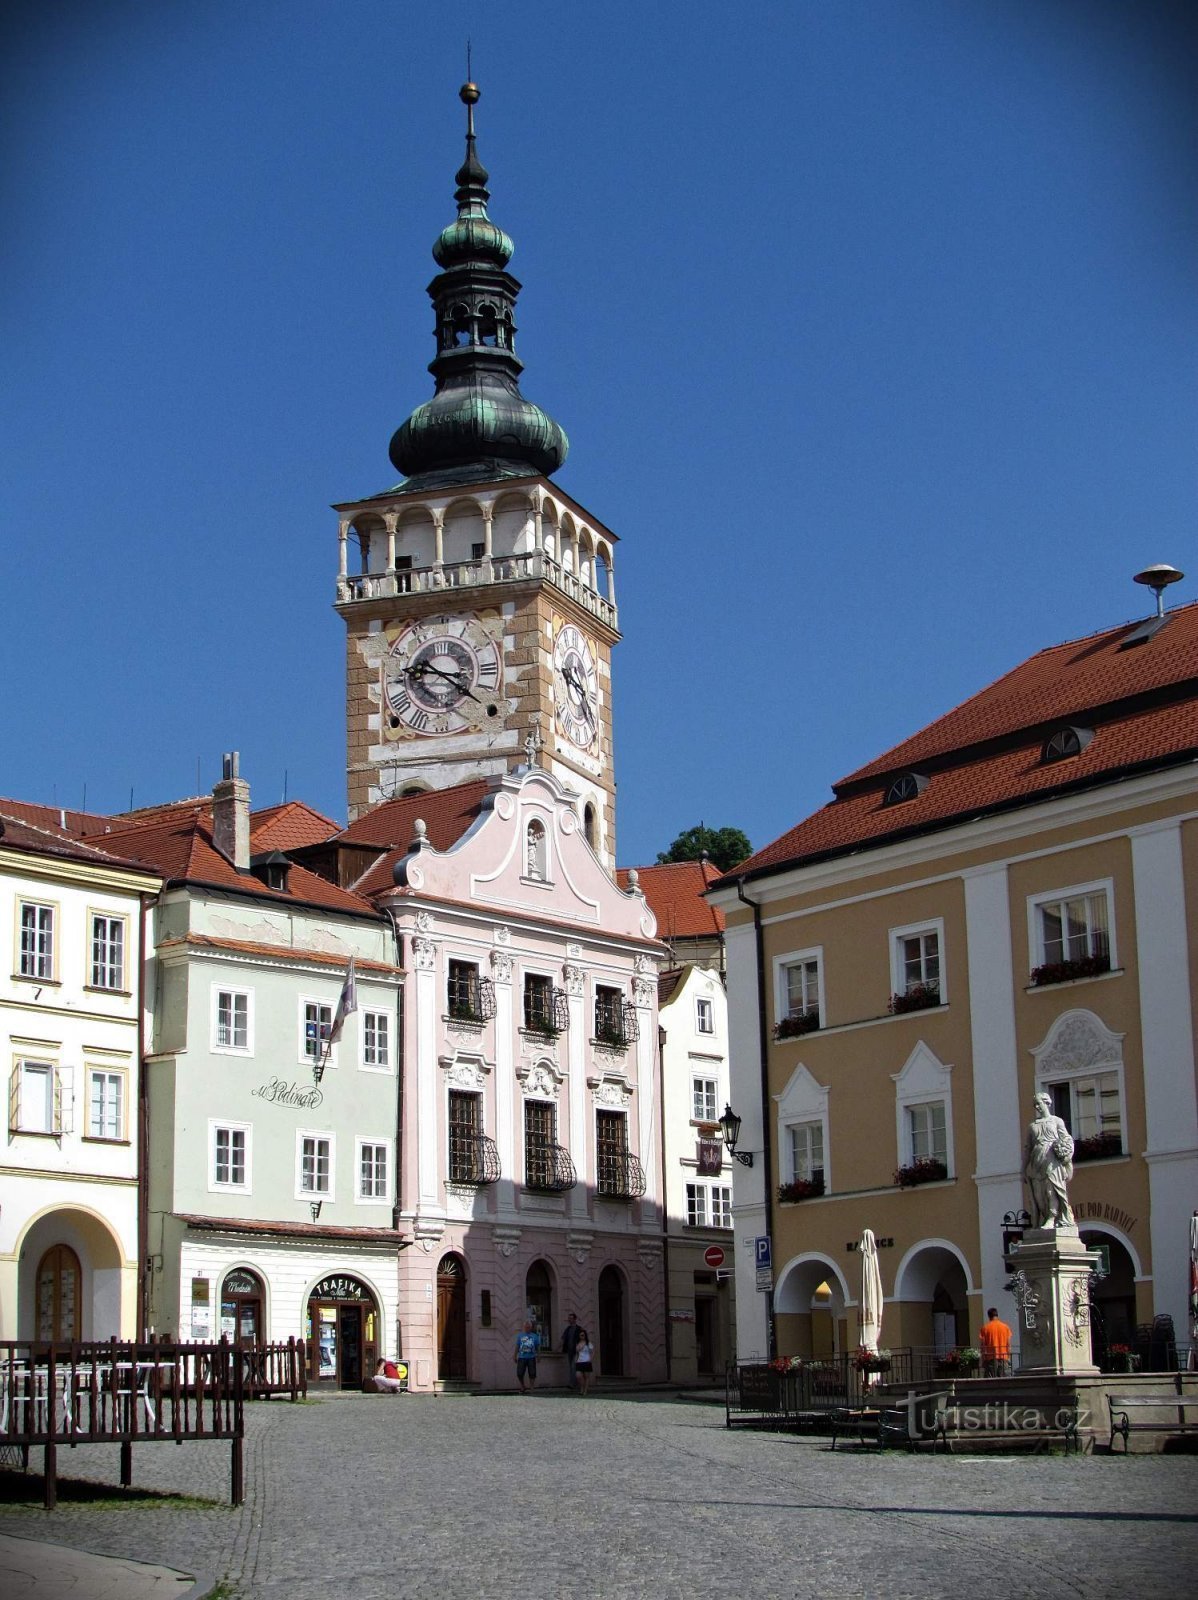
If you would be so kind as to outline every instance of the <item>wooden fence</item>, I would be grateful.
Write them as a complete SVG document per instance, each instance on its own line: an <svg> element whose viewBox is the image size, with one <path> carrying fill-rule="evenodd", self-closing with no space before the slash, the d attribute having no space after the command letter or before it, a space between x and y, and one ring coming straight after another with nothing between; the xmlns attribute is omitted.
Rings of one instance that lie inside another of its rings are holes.
<svg viewBox="0 0 1198 1600"><path fill-rule="evenodd" d="M57 1453L60 1446L117 1442L121 1448L120 1479L126 1488L132 1483L132 1448L135 1443L167 1440L228 1442L231 1448L231 1500L237 1506L244 1500L244 1400L252 1393L287 1393L295 1399L305 1386L302 1346L274 1347L283 1353L254 1367L265 1351L249 1351L226 1341L210 1344L131 1343L115 1340L103 1343L0 1342L0 1444L18 1448L27 1465L29 1448L41 1446L45 1453L45 1506L52 1510L57 1500Z"/></svg>

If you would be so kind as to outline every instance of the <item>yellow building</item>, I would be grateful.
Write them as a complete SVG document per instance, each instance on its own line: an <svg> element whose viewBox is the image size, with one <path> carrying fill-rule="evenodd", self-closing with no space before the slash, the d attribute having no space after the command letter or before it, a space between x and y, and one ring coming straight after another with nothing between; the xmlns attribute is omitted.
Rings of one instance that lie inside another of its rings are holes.
<svg viewBox="0 0 1198 1600"><path fill-rule="evenodd" d="M1071 1197L1084 1240L1103 1248L1107 1274L1096 1287L1095 1357L1164 1315L1172 1318L1179 1346L1188 1340L1188 1221L1198 1202L1198 1143L1193 976L1198 950L1198 604L1043 651L938 721L834 786L833 801L716 883L710 896L727 920L733 1108L744 1118L738 1148L754 1162L735 1171L738 1343L742 1360L772 1348L785 1355L855 1348L861 1273L854 1246L867 1226L877 1234L886 1305L881 1345L937 1351L973 1344L990 1305L1019 1333L1003 1260L1004 1218L1028 1205L1019 1169L1034 1093L1045 1089L1076 1141ZM754 1274L754 1239L772 1241L773 1293Z"/></svg>

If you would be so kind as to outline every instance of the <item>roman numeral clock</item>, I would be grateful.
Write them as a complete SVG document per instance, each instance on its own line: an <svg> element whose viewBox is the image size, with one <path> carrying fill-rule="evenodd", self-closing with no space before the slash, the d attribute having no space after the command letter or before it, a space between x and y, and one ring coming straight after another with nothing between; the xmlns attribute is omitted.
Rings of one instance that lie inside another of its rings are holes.
<svg viewBox="0 0 1198 1600"><path fill-rule="evenodd" d="M419 735L435 737L491 727L497 732L503 726L507 708L500 694L502 671L502 631L498 635L477 615L437 616L409 624L398 633L382 661L380 703L383 707L384 737L393 740Z"/></svg>

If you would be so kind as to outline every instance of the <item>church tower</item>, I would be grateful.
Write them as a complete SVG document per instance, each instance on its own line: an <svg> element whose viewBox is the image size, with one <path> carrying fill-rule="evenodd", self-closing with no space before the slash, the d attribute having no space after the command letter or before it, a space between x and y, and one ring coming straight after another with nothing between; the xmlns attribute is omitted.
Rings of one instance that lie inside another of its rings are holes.
<svg viewBox="0 0 1198 1600"><path fill-rule="evenodd" d="M473 114L480 90L469 82L459 92L467 109L466 158L456 176L457 215L432 246L439 272L428 287L435 318L434 394L394 433L389 456L403 480L384 493L339 506L340 559L336 607L347 624L347 771L350 820L385 799L506 772L537 748L539 761L580 795L580 819L593 848L610 869L615 859L610 650L620 638L613 583L614 535L550 480L566 457L568 442L560 426L520 392L514 309L521 285L507 269L514 243L488 216L488 175L477 154Z"/></svg>

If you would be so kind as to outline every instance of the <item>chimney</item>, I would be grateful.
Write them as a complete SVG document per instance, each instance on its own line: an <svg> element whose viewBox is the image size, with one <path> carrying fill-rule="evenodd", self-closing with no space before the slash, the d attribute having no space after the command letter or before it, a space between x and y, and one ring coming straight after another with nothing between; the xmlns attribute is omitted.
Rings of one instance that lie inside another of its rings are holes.
<svg viewBox="0 0 1198 1600"><path fill-rule="evenodd" d="M242 873L250 870L250 804L248 783L238 776L239 752L224 753L222 760L222 780L214 786L212 793L213 815L213 838L216 848Z"/></svg>

